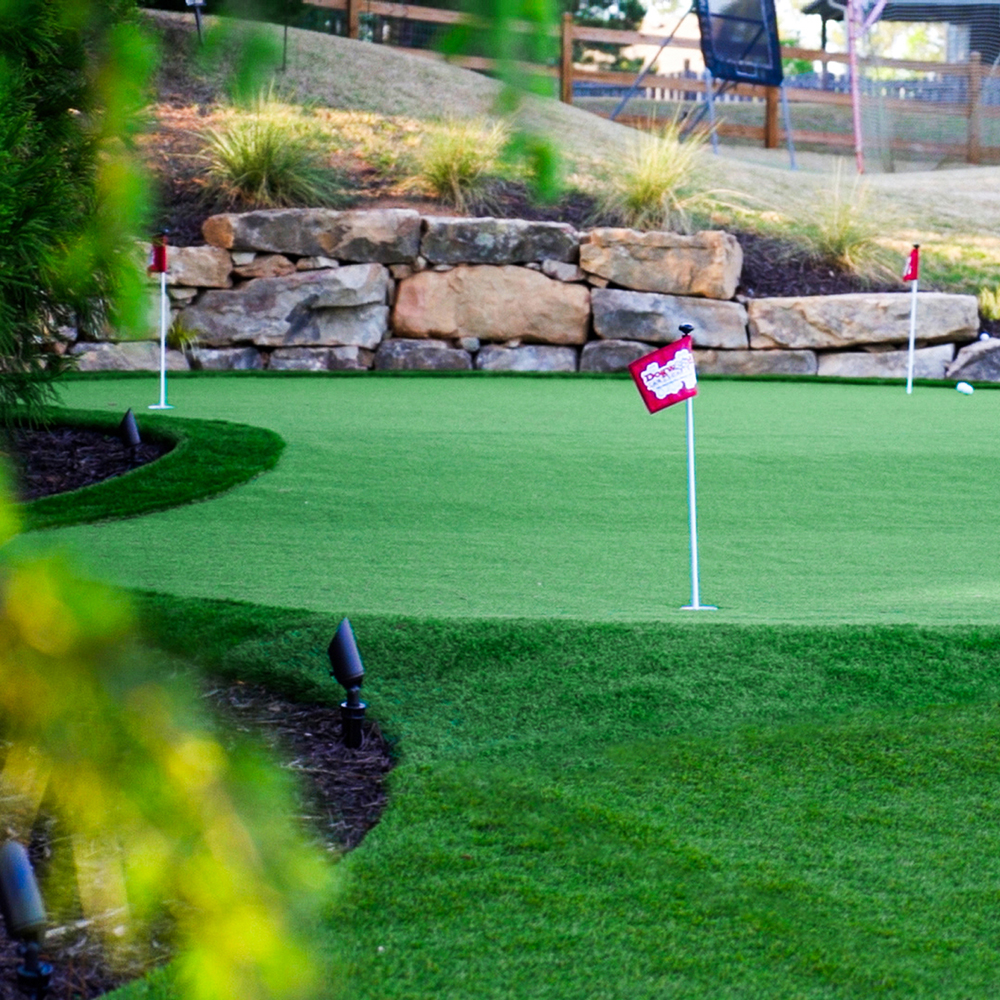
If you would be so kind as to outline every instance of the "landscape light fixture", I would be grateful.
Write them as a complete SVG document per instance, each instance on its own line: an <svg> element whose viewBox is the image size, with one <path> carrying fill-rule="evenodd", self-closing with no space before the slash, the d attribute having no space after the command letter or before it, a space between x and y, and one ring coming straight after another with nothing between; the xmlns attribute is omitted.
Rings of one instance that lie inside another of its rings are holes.
<svg viewBox="0 0 1000 1000"><path fill-rule="evenodd" d="M134 466L136 463L136 450L142 441L132 409L130 407L127 411L119 425L118 432L119 436L124 444L130 449L130 463Z"/></svg>
<svg viewBox="0 0 1000 1000"><path fill-rule="evenodd" d="M44 905L26 849L21 843L11 840L0 846L0 912L9 937L22 940L21 951L24 961L16 971L17 987L32 1000L42 1000L49 989L53 966L40 960L40 949L47 922Z"/></svg>
<svg viewBox="0 0 1000 1000"><path fill-rule="evenodd" d="M367 705L360 700L360 689L364 676L364 669L349 620L345 617L338 627L328 649L331 666L331 674L347 692L347 701L341 703L342 732L344 745L353 749L360 748L362 740L362 725Z"/></svg>

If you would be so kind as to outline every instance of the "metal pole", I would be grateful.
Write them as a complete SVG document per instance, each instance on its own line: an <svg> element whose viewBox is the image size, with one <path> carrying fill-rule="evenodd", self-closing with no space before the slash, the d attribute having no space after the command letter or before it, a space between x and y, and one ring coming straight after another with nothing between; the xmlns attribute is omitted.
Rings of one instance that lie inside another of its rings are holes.
<svg viewBox="0 0 1000 1000"><path fill-rule="evenodd" d="M847 21L850 81L853 128L857 173L864 174L864 160L863 137L861 125L861 104L859 70L857 48L858 43L857 6L858 0L848 0L845 15Z"/></svg>
<svg viewBox="0 0 1000 1000"><path fill-rule="evenodd" d="M911 285L911 303L909 337L908 364L906 391L907 394L912 394L912 386L915 355L915 338L918 280L914 279Z"/></svg>
<svg viewBox="0 0 1000 1000"><path fill-rule="evenodd" d="M696 9L693 4L681 17L671 33L662 43L656 55L644 69L640 72L628 91L610 116L610 120L615 120L638 89L642 81L657 62L660 55L673 38L685 18Z"/></svg>
<svg viewBox="0 0 1000 1000"><path fill-rule="evenodd" d="M709 68L706 67L704 71L705 90L710 126L710 134L712 147L714 155L719 156L719 147L718 138L716 130L716 120L714 102L714 83L712 74Z"/></svg>
<svg viewBox="0 0 1000 1000"><path fill-rule="evenodd" d="M694 432L693 397L688 397L686 401L687 427L688 481L691 576L692 593L691 604L682 608L682 610L717 610L716 606L701 605L700 598L697 537L696 491L695 482L695 455Z"/></svg>
<svg viewBox="0 0 1000 1000"><path fill-rule="evenodd" d="M792 129L789 104L787 96L785 82L783 81L780 87L780 94L785 128L790 160L790 169L793 171L797 170L797 166Z"/></svg>
<svg viewBox="0 0 1000 1000"><path fill-rule="evenodd" d="M154 409L167 409L174 408L166 402L166 353L167 349L166 340L167 334L168 300L166 288L166 270L160 272L161 282L160 336L160 399L158 404L152 404L147 408Z"/></svg>

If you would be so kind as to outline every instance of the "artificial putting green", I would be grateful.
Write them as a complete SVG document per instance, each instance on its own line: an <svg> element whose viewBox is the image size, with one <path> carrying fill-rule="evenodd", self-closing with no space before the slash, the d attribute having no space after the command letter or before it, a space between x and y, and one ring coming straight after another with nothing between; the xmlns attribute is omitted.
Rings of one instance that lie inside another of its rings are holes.
<svg viewBox="0 0 1000 1000"><path fill-rule="evenodd" d="M213 501L125 522L61 529L53 535L80 550L94 573L127 586L341 613L692 621L679 609L690 598L683 406L651 418L626 380L547 378L231 377L173 379L170 390L174 418L224 419L271 428L289 443L280 464L268 474ZM1000 451L1000 392L980 391L970 398L944 388L919 386L908 398L901 386L705 381L696 403L702 601L718 605L717 621L1000 623L1000 527L994 519ZM72 407L139 412L156 394L155 379L102 379L67 383L63 401Z"/></svg>
<svg viewBox="0 0 1000 1000"><path fill-rule="evenodd" d="M899 386L704 382L697 404L703 595L723 610L694 617L675 610L688 597L683 411L647 417L629 383L616 379L231 378L178 379L170 386L177 416L218 417L272 428L289 443L276 469L218 499L128 521L46 532L50 540L75 543L97 570L124 583L170 593L136 596L150 638L167 649L218 670L304 697L340 700L327 674L325 647L341 613L351 614L367 668L365 697L400 755L383 820L341 865L344 889L329 911L329 954L338 970L324 995L376 1000L759 998L962 998L994 995L1000 985L1000 865L995 854L1000 638L996 530L991 524L1000 394L921 387L908 399ZM156 397L152 379L70 383L66 402L111 411ZM123 991L133 1000L170 998L169 974L157 974ZM253 598L258 604L221 603L208 597Z"/></svg>
<svg viewBox="0 0 1000 1000"><path fill-rule="evenodd" d="M723 624L699 630L673 624L358 616L352 621L366 661L365 698L400 755L384 819L341 865L344 887L329 916L329 952L338 969L324 995L371 1000L455 1000L604 997L708 1000L754 998L944 1000L992 996L1000 985L1000 861L994 848L1000 807L995 791L1000 771L1000 630L847 625L802 627ZM227 673L312 697L339 700L325 654L337 617L230 603L139 594L138 605L157 643ZM125 995L152 1000L170 995L158 977Z"/></svg>

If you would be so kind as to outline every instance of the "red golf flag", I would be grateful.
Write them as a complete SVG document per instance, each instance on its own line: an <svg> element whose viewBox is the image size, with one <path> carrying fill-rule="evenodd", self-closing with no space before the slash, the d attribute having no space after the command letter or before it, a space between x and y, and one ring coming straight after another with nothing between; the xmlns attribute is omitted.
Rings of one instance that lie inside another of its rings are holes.
<svg viewBox="0 0 1000 1000"><path fill-rule="evenodd" d="M691 336L686 336L636 360L629 365L629 370L649 412L653 413L697 395L697 383Z"/></svg>
<svg viewBox="0 0 1000 1000"><path fill-rule="evenodd" d="M166 236L161 234L154 238L147 269L147 273L152 274L168 272L167 257L167 251Z"/></svg>
<svg viewBox="0 0 1000 1000"><path fill-rule="evenodd" d="M909 255L908 261L902 279L904 281L914 281L918 280L919 263L919 245L914 245Z"/></svg>

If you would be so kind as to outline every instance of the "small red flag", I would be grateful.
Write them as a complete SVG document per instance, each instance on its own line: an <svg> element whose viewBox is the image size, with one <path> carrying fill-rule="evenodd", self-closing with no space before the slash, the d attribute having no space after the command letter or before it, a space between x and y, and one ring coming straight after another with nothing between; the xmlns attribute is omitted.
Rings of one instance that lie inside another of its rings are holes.
<svg viewBox="0 0 1000 1000"><path fill-rule="evenodd" d="M636 360L629 365L629 370L649 412L654 413L691 397L697 395L697 383L691 336L686 336Z"/></svg>
<svg viewBox="0 0 1000 1000"><path fill-rule="evenodd" d="M164 273L168 271L167 256L167 250L166 235L160 234L153 241L147 269L148 274Z"/></svg>
<svg viewBox="0 0 1000 1000"><path fill-rule="evenodd" d="M918 280L919 264L919 245L914 245L909 255L908 261L902 279L904 281L914 281Z"/></svg>

